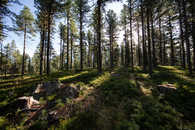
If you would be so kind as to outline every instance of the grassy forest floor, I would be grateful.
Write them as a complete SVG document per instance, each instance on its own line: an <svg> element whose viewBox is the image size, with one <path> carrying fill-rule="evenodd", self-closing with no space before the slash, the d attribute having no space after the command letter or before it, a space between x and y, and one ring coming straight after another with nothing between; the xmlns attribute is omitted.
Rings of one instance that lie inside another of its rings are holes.
<svg viewBox="0 0 195 130"><path fill-rule="evenodd" d="M0 129L38 129L54 129L65 130L63 129L72 130L157 130L155 129L164 130L195 130L195 80L194 76L189 76L187 72L178 67L164 66L159 66L151 76L143 72L140 68L136 67L133 73L129 67L129 69L125 68L117 68L111 71L104 71L101 75L95 70L87 70L80 72L62 72L54 73L49 76L38 76L26 75L22 78L17 75L9 75L7 79L0 79ZM69 99L65 102L61 102L60 97L54 94L39 101L44 104L44 100L48 101L52 100L56 100L59 102L51 109L58 109L63 116L56 123L50 123L48 119L47 109L43 109L36 121L32 121L31 125L27 127L24 123L28 116L24 114L17 117L17 113L21 110L16 110L12 104L15 102L18 97L31 95L35 89L38 82L43 81L59 80L62 84L69 84L80 87L81 89L77 98ZM157 86L162 84L173 84L177 89L173 92L164 94L160 94L157 88Z"/></svg>

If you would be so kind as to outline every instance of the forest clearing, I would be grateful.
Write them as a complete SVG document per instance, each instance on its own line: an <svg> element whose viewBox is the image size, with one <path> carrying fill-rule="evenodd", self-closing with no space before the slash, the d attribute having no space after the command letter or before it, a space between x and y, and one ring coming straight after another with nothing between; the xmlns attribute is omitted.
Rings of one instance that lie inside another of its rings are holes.
<svg viewBox="0 0 195 130"><path fill-rule="evenodd" d="M0 5L0 130L195 130L195 0L46 0L1 0Z"/></svg>

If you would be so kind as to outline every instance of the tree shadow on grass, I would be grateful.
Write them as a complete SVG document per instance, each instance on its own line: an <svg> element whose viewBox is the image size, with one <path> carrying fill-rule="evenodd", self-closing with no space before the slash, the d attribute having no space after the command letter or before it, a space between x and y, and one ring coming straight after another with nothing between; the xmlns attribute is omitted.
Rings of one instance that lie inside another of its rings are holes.
<svg viewBox="0 0 195 130"><path fill-rule="evenodd" d="M165 94L165 97L161 100L163 104L164 103L168 102L172 106L178 111L182 113L185 116L182 118L186 119L184 120L195 121L195 103L194 105L195 99L195 78L193 81L193 78L188 76L187 73L182 70L184 72L182 72L176 67L170 69L169 67L158 67L156 71L152 76L146 79L141 79L143 80L147 83L152 85L154 88L152 89L156 89L156 87L154 86L160 85L164 83L175 84L177 88L177 91L173 93L171 93ZM156 93L154 92L153 92L154 94Z"/></svg>
<svg viewBox="0 0 195 130"><path fill-rule="evenodd" d="M151 96L145 96L140 89L136 84L132 74L129 73L124 69L117 71L113 73L103 82L96 87L95 89L89 94L93 96L88 96L85 100L80 102L84 107L82 111L76 114L73 114L71 118L65 120L59 125L60 129L77 130L83 129L88 130L99 130L97 129L106 130L115 129L119 130L128 129L156 129L160 127L171 129L175 129L178 124L179 120L177 120L178 115L170 106L161 104L159 101ZM166 114L168 114L169 118L165 118ZM92 98L94 100L88 100Z"/></svg>

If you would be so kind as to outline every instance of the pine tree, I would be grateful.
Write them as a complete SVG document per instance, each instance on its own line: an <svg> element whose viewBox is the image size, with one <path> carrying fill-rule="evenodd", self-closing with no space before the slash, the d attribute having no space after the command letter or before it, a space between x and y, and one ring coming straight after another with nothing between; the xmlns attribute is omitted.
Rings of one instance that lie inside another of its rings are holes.
<svg viewBox="0 0 195 130"><path fill-rule="evenodd" d="M31 13L29 8L26 6L25 5L22 11L21 11L19 15L16 16L16 31L19 31L24 33L24 44L23 53L22 68L22 75L24 75L25 63L25 54L26 42L26 38L28 34L33 35L34 31L33 25L34 19L32 13Z"/></svg>

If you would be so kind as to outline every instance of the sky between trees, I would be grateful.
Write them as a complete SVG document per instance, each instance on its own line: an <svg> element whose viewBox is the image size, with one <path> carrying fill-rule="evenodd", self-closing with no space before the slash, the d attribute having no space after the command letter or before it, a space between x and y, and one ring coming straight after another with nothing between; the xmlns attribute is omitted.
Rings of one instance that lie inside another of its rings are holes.
<svg viewBox="0 0 195 130"><path fill-rule="evenodd" d="M23 5L21 5L13 4L13 5L9 7L12 11L18 14L19 14L21 10L22 10L24 5L26 6L31 10L31 12L34 16L36 19L36 15L35 13L36 9L34 6L34 0L20 0L20 1ZM36 35L37 36L30 38L32 39L27 39L27 45L26 43L27 48L26 49L26 53L31 57L33 57L34 54L37 46L40 42L40 37L38 32ZM17 35L13 32L10 31L6 33L8 34L4 41L4 44L11 43L12 40L15 40L17 46L21 53L23 50L23 39L22 35L20 36ZM63 18L59 18L61 19L56 20L56 25L54 26L56 30L56 32L54 38L53 46L57 54L61 53L60 52L60 40L58 30L58 26L60 22L65 23L65 19ZM121 11L123 7L123 3L121 2L114 2L110 3L107 3L105 10L108 11L109 9L114 10L114 11L117 15L119 19L120 17ZM116 40L118 40L118 44L120 44L121 43L123 39L124 31L120 31L118 36L120 37ZM9 18L6 17L4 20L4 22L11 26L12 26L13 23L12 22ZM136 33L134 33L134 36L136 40Z"/></svg>

